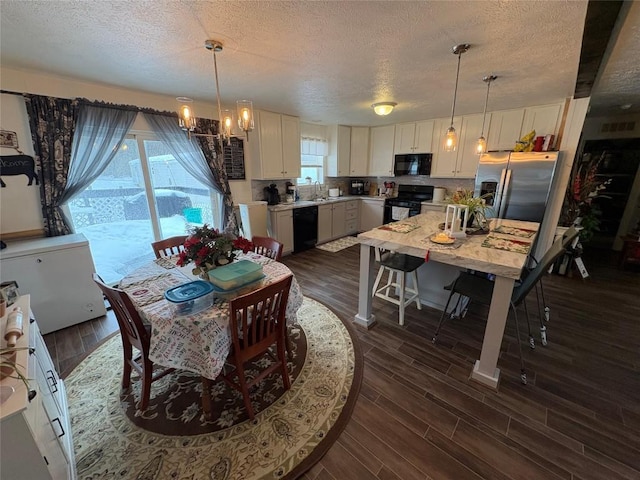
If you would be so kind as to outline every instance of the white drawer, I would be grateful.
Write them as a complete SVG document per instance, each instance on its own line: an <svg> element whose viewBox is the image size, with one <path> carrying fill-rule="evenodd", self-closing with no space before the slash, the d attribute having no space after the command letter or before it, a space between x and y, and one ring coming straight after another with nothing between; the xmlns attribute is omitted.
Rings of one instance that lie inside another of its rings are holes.
<svg viewBox="0 0 640 480"><path fill-rule="evenodd" d="M355 219L357 219L358 215L358 211L356 210L347 210L345 213L345 217L347 221Z"/></svg>
<svg viewBox="0 0 640 480"><path fill-rule="evenodd" d="M350 220L346 222L346 229L347 233L353 233L357 232L358 226L358 221L359 220L355 219L354 220Z"/></svg>
<svg viewBox="0 0 640 480"><path fill-rule="evenodd" d="M359 200L352 200L346 202L346 210L350 210L355 209L357 210Z"/></svg>

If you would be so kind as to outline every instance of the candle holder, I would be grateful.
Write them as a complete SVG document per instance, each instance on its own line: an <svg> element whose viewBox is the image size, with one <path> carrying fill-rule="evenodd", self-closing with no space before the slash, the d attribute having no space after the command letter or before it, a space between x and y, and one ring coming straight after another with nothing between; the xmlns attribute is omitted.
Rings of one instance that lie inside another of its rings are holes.
<svg viewBox="0 0 640 480"><path fill-rule="evenodd" d="M445 231L451 238L466 238L466 233L465 231L468 220L469 214L469 208L467 205L455 204L449 204L446 209L445 226Z"/></svg>

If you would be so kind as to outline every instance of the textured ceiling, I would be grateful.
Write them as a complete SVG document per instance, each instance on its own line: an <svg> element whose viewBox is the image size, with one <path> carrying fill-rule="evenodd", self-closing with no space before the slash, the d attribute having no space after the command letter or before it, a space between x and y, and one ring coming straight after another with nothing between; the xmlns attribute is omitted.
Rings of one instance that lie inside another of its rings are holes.
<svg viewBox="0 0 640 480"><path fill-rule="evenodd" d="M225 47L218 57L222 103L229 105L241 98L252 99L256 107L300 116L303 120L356 125L377 125L450 115L457 59L450 48L457 43L471 43L471 49L462 56L456 113L482 112L486 87L481 77L492 72L500 77L491 85L490 110L556 102L574 94L587 1L402 1L229 2L185 1L1 1L0 61L3 66L40 71L147 92L212 101L215 97L212 57L202 44L209 38L223 40ZM615 64L626 60L613 55L599 83L603 90L616 90L620 98L638 87L620 76ZM388 117L376 117L370 105L381 100L398 102L396 110ZM632 41L637 43L638 25Z"/></svg>

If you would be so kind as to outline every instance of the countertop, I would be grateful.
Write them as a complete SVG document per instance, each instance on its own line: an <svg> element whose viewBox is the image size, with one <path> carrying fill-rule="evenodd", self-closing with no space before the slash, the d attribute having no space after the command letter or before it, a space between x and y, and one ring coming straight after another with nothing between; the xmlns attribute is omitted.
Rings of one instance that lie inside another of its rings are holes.
<svg viewBox="0 0 640 480"><path fill-rule="evenodd" d="M443 212L428 212L394 223L405 223L418 225L418 228L408 233L401 233L377 228L357 235L361 243L423 258L429 253L429 259L443 263L490 273L504 277L518 279L524 266L527 256L524 254L484 247L480 246L487 235L471 235L459 241L463 244L458 248L447 249L431 242L429 238L440 231L438 226L445 220ZM538 231L539 223L513 220L504 220L492 219L490 225L491 231L499 225L509 226ZM535 241L535 235L529 239L494 233L493 235L514 240L531 242Z"/></svg>
<svg viewBox="0 0 640 480"><path fill-rule="evenodd" d="M324 200L313 201L309 200L301 200L291 203L283 203L268 206L268 210L273 212L278 211L282 211L305 207L319 205L335 203L363 199L384 201L388 197L374 196L343 196L339 197L329 197Z"/></svg>

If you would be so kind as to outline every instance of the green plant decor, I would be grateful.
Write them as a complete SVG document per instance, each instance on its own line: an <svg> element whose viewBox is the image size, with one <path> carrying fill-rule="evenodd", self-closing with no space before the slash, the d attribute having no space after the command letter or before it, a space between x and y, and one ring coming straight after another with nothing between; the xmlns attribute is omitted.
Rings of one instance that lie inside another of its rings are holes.
<svg viewBox="0 0 640 480"><path fill-rule="evenodd" d="M474 196L473 190L462 189L455 192L449 197L445 198L445 203L463 205L467 206L469 210L469 219L473 217L473 221L480 227L484 229L487 223L487 215L493 213L492 207L486 204L486 200L493 197L491 193L486 194L478 197Z"/></svg>

